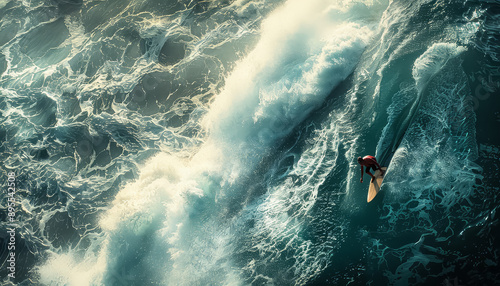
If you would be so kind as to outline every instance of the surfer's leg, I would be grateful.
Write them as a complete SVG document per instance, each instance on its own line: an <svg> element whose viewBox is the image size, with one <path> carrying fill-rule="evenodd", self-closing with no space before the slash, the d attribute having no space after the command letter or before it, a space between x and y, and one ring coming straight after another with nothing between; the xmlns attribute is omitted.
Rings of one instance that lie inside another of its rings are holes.
<svg viewBox="0 0 500 286"><path fill-rule="evenodd" d="M380 176L384 176L385 171L383 169L378 167L379 166L372 166L372 167L374 171L379 170L380 170Z"/></svg>
<svg viewBox="0 0 500 286"><path fill-rule="evenodd" d="M384 172L380 167L379 169L377 165L372 165L374 166L371 166L374 171L380 170L380 176L383 176ZM372 182L374 181L375 177L376 176L372 176Z"/></svg>
<svg viewBox="0 0 500 286"><path fill-rule="evenodd" d="M375 179L375 177L370 171L370 169L374 167L370 166L366 168L366 173L371 176L371 181L372 183Z"/></svg>

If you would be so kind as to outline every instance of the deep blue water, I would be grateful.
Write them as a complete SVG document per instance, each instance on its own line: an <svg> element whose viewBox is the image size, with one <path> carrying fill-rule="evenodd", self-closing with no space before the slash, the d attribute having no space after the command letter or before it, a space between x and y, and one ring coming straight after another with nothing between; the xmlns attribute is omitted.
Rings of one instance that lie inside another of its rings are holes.
<svg viewBox="0 0 500 286"><path fill-rule="evenodd" d="M129 0L90 1L78 0L0 0L0 179L2 183L0 217L0 274L3 285L497 285L500 281L499 203L500 131L500 3L493 1L403 1L249 0L191 1ZM381 192L371 204L366 202L369 177L361 185L357 156L373 155L388 169ZM15 278L9 277L9 214L15 211ZM8 182L15 173L15 209L8 209Z"/></svg>

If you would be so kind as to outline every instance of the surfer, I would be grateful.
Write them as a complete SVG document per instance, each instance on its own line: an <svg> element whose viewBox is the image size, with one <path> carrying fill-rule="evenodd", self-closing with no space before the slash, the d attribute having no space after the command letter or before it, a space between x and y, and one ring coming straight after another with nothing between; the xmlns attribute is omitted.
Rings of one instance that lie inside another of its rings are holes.
<svg viewBox="0 0 500 286"><path fill-rule="evenodd" d="M375 178L375 176L371 173L369 172L371 168L375 171L379 169L380 169L381 175L382 177L385 171L381 169L381 167L373 156L368 155L364 157L358 157L357 160L358 162L361 166L361 177L360 181L362 184L363 180L363 167L366 167L366 173L370 175L372 177L371 182L373 182Z"/></svg>

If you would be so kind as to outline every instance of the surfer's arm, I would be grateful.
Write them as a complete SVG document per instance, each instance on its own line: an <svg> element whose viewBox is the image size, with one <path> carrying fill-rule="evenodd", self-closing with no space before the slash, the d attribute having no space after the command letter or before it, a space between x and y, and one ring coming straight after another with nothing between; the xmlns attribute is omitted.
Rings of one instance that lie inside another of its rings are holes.
<svg viewBox="0 0 500 286"><path fill-rule="evenodd" d="M364 169L362 164L361 166L361 177L360 181L362 184L363 180L363 175Z"/></svg>

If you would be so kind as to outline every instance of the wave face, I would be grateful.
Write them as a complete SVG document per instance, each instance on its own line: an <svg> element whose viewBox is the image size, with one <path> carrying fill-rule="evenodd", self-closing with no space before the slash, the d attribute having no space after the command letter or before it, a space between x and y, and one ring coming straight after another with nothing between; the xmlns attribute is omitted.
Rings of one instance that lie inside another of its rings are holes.
<svg viewBox="0 0 500 286"><path fill-rule="evenodd" d="M16 180L16 278L7 277L8 209L2 204L1 232L2 284L24 285L490 285L498 284L499 242L498 191L500 110L499 81L500 71L500 6L490 1L390 1L262 0L208 1L112 0L108 1L48 0L28 1L0 0L0 160L2 183L14 172ZM356 157L372 154L388 169L381 192L371 204L366 203L368 183L360 184ZM1 193L2 203L8 199L7 191Z"/></svg>

